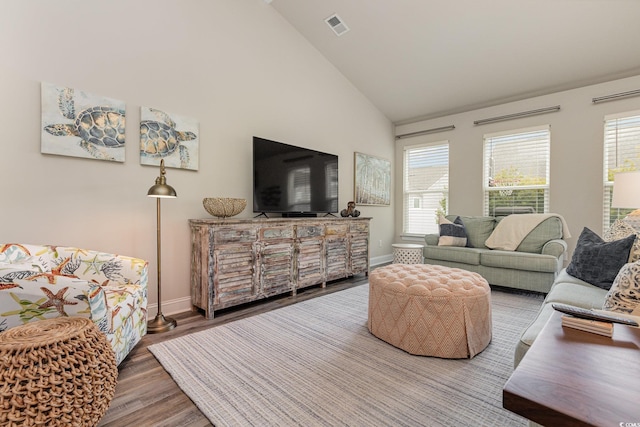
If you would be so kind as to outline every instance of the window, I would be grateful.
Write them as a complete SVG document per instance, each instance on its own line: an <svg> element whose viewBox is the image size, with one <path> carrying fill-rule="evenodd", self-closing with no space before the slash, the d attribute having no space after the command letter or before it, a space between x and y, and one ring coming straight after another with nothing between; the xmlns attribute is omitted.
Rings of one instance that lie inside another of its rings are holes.
<svg viewBox="0 0 640 427"><path fill-rule="evenodd" d="M640 170L640 111L605 116L604 127L604 174L603 229L607 230L616 219L625 217L633 209L615 209L611 208L614 178L616 173Z"/></svg>
<svg viewBox="0 0 640 427"><path fill-rule="evenodd" d="M448 140L432 144L405 147L404 156L403 181L403 234L426 234L438 232L438 214L447 212L448 201L449 153Z"/></svg>
<svg viewBox="0 0 640 427"><path fill-rule="evenodd" d="M330 162L325 165L325 174L326 180L325 184L328 189L327 196L331 202L331 212L338 212L338 162Z"/></svg>
<svg viewBox="0 0 640 427"><path fill-rule="evenodd" d="M289 171L288 176L288 209L298 211L303 211L310 210L311 195L310 174L310 167L304 166L305 167L296 168Z"/></svg>
<svg viewBox="0 0 640 427"><path fill-rule="evenodd" d="M549 209L549 174L550 152L550 126L539 127L485 135L484 140L484 215L497 215L513 213L547 213Z"/></svg>

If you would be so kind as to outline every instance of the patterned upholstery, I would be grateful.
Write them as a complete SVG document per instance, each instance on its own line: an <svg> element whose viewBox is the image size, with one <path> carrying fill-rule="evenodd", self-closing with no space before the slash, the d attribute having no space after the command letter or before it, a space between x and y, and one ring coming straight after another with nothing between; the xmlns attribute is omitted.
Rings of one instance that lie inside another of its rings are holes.
<svg viewBox="0 0 640 427"><path fill-rule="evenodd" d="M637 220L635 216L628 216L625 218L616 220L607 231L603 234L603 241L612 242L616 240L622 239L630 235L636 235L636 238L630 252L628 262L631 263L640 260L640 239L638 236L640 233L636 228L638 224Z"/></svg>
<svg viewBox="0 0 640 427"><path fill-rule="evenodd" d="M370 283L368 321L368 327L371 333L381 339L412 354L450 358L471 358L486 348L492 337L492 328L490 288L486 280L478 274L455 268L450 268L438 265L409 265L393 264L388 266L377 268L370 273Z"/></svg>
<svg viewBox="0 0 640 427"><path fill-rule="evenodd" d="M32 321L64 316L78 316L90 318L106 336L114 351L118 365L147 332L147 296L148 264L145 260L119 255L71 247L21 244L0 244L0 331Z"/></svg>

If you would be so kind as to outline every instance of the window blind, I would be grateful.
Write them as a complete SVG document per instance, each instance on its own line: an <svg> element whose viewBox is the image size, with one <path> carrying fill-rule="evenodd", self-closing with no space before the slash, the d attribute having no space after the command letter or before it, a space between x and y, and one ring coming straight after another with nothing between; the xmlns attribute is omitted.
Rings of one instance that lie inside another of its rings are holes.
<svg viewBox="0 0 640 427"><path fill-rule="evenodd" d="M404 148L403 187L403 233L421 235L439 232L437 219L439 213L446 213L448 204L449 170L449 141L441 141L430 145L408 146Z"/></svg>
<svg viewBox="0 0 640 427"><path fill-rule="evenodd" d="M325 186L330 189L328 193L332 201L331 212L338 212L338 164L333 162L332 162L325 165L325 173L326 179Z"/></svg>
<svg viewBox="0 0 640 427"><path fill-rule="evenodd" d="M289 197L288 204L290 210L300 211L311 210L311 195L310 172L310 167L302 167L290 170L288 174Z"/></svg>
<svg viewBox="0 0 640 427"><path fill-rule="evenodd" d="M640 111L635 111L606 116L604 122L604 167L603 230L607 230L616 219L625 217L633 209L611 209L615 173L640 170Z"/></svg>
<svg viewBox="0 0 640 427"><path fill-rule="evenodd" d="M513 213L547 213L549 209L549 196L550 130L549 126L544 126L484 135L484 176L483 180L484 196L484 205L483 209L485 215L503 215Z"/></svg>

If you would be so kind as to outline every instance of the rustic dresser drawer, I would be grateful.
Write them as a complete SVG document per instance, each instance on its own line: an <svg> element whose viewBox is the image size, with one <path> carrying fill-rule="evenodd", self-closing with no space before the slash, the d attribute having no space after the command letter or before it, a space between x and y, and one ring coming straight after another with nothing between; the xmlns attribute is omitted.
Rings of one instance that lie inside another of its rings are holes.
<svg viewBox="0 0 640 427"><path fill-rule="evenodd" d="M350 224L350 232L367 232L369 231L369 227L368 223L364 222L355 222Z"/></svg>
<svg viewBox="0 0 640 427"><path fill-rule="evenodd" d="M327 224L326 229L326 234L327 236L332 235L343 235L347 233L348 231L348 224L344 223L346 224Z"/></svg>
<svg viewBox="0 0 640 427"><path fill-rule="evenodd" d="M249 243L257 240L257 231L255 227L235 227L233 228L220 228L214 231L214 244L235 243Z"/></svg>
<svg viewBox="0 0 640 427"><path fill-rule="evenodd" d="M294 235L294 230L293 226L274 226L272 227L267 227L261 228L260 232L260 238L259 240L263 241L278 240L289 239L293 239Z"/></svg>
<svg viewBox="0 0 640 427"><path fill-rule="evenodd" d="M315 237L319 237L324 235L325 227L322 225L298 225L296 232L298 238Z"/></svg>

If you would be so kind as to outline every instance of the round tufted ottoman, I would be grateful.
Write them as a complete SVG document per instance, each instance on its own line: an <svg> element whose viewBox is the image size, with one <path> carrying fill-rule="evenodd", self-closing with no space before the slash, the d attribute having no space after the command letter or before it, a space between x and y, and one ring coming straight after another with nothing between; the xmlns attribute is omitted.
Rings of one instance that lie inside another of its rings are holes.
<svg viewBox="0 0 640 427"><path fill-rule="evenodd" d="M492 337L492 329L490 288L486 280L478 274L460 269L435 265L419 264L411 265L393 264L373 270L369 276L368 328L373 335L411 354L449 358L471 358L486 348Z"/></svg>
<svg viewBox="0 0 640 427"><path fill-rule="evenodd" d="M103 334L91 320L78 317L61 317L28 323L0 333L0 426L96 426L106 411L114 395L118 374L114 352Z"/></svg>

